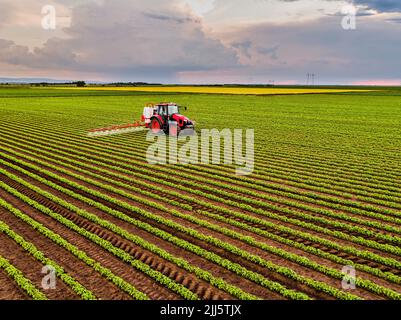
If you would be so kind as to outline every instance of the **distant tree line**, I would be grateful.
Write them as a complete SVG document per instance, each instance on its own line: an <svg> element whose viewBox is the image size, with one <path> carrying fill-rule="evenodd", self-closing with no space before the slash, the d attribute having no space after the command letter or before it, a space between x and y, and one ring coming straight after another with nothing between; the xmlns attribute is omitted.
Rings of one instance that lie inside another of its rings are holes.
<svg viewBox="0 0 401 320"><path fill-rule="evenodd" d="M263 88L268 87L274 87L274 84L169 84L169 86L189 86L206 87L204 86L211 87L259 87ZM49 82L29 83L25 85L28 85L37 87L58 86L71 86L84 87L87 85L85 81L74 81L72 82L61 82L53 83ZM164 84L159 83L137 82L114 82L112 83L103 83L95 84L93 85L104 86L124 87L135 86L160 86ZM2 85L6 85L9 83L5 83Z"/></svg>
<svg viewBox="0 0 401 320"><path fill-rule="evenodd" d="M106 85L117 86L124 86L122 87L129 86L149 86L153 85L154 86L159 85L163 85L159 83L155 83L139 82L114 82L116 83L111 83Z"/></svg>
<svg viewBox="0 0 401 320"><path fill-rule="evenodd" d="M86 86L86 82L84 81L76 81L74 82L70 82L60 83L62 82L53 83L49 82L29 83L30 86L40 87L55 86L69 86L74 85L78 87L84 87Z"/></svg>

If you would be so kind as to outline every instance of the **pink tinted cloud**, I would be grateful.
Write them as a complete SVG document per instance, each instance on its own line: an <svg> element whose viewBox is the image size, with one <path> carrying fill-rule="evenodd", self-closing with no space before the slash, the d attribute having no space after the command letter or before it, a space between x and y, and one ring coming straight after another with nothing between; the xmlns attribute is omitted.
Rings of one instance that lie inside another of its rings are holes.
<svg viewBox="0 0 401 320"><path fill-rule="evenodd" d="M283 80L279 81L275 84L284 85L295 85L299 84L299 81L295 80Z"/></svg>
<svg viewBox="0 0 401 320"><path fill-rule="evenodd" d="M401 86L401 79L371 79L369 80L365 80L352 82L351 85L373 86Z"/></svg>

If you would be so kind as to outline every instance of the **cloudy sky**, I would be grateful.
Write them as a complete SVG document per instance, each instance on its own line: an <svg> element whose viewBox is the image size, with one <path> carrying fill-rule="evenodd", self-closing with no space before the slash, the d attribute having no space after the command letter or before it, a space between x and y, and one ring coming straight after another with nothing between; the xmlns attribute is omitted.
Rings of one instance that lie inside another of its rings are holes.
<svg viewBox="0 0 401 320"><path fill-rule="evenodd" d="M62 79L105 81L144 81L170 83L259 83L306 84L308 72L315 74L315 82L322 84L401 84L401 0L163 0L0 0L0 77L40 77ZM55 9L55 29L49 27L53 21L51 8ZM352 23L353 8L356 9L355 28Z"/></svg>

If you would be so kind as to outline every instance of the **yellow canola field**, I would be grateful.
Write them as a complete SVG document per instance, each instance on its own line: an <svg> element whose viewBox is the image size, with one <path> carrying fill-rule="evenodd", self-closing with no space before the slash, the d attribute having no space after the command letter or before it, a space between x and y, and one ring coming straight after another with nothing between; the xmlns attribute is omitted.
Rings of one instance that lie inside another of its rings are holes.
<svg viewBox="0 0 401 320"><path fill-rule="evenodd" d="M257 95L277 95L300 94L327 93L340 93L373 91L371 90L345 89L338 89L306 88L263 88L241 87L213 87L181 86L156 86L134 87L111 87L90 86L81 88L73 87L63 87L63 89L88 90L97 90L130 91L147 92L190 93L219 94Z"/></svg>

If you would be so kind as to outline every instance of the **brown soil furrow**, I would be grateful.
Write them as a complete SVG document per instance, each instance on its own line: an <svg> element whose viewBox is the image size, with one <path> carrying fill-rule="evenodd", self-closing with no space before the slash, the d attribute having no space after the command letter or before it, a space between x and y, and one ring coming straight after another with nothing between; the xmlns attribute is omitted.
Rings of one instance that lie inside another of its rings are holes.
<svg viewBox="0 0 401 320"><path fill-rule="evenodd" d="M310 254L304 254L306 253L299 250L298 251L303 255L309 256L311 259L311 255L313 260L318 263L322 263L321 259L317 258ZM375 278L368 274L366 274L366 278L368 279L372 279L376 281L379 281L379 283L384 284L386 283L385 280ZM338 265L331 262L325 261L325 263L324 264L329 266L330 267L338 268L338 270L341 270L342 266L338 266ZM310 269L305 269L307 270L301 270L301 272L300 273L305 275L306 276L310 276ZM277 243L273 241L268 241L274 246L284 247L283 246L282 244L277 244ZM338 281L336 280L330 279L333 284L331 285L339 287L338 286ZM292 252L297 252L295 249L287 247L283 249ZM328 281L323 278L324 279L320 279L321 275L317 273L317 280ZM382 270L387 271L392 270L389 268L381 266ZM342 256L346 258L350 256L351 255L344 255ZM151 188L151 184L149 190L150 191L151 189L154 193L155 190ZM281 262L281 263L288 264L288 262L282 261ZM312 278L316 278L316 274L313 274ZM267 240L262 238L261 241L266 242L266 241ZM361 260L358 258L357 262L361 263ZM366 263L372 266L373 266L371 262ZM327 248L326 247L327 251L331 251L331 249ZM296 267L294 268L299 268L299 265L295 265ZM175 198L172 200L181 200L176 198ZM226 227L228 226L220 223L219 224L223 225ZM216 221L210 221L212 222L216 224ZM251 236L255 236L255 234L250 234ZM302 238L301 242L305 242ZM238 230L243 233L245 232L240 230ZM392 288L396 285L391 285ZM193 205L193 202L189 204ZM211 211L209 210L205 210L209 212ZM342 255L341 251L339 254ZM195 202L196 204L196 198L195 200L194 198ZM201 208L204 209L208 209L206 208ZM134 182L131 184L135 184ZM232 227L230 226L230 228L234 228ZM188 201L185 202L189 203ZM159 193L158 190L157 193ZM245 221L240 221L243 222Z"/></svg>
<svg viewBox="0 0 401 320"><path fill-rule="evenodd" d="M346 245L363 250L367 249L366 247L353 243L353 242L335 238L322 233L301 227L288 223L280 221L280 224L298 231L306 232L312 235L325 238L325 239L339 243L343 245ZM278 222L274 219L259 215L255 213L220 203L215 202L208 199L202 198L199 196L194 197L192 194L191 195L187 194L195 199L199 198L203 200L203 201L207 201L215 205L224 207L224 208L239 212L245 213L254 217L274 223ZM397 258L390 254L377 250L369 248L369 250L380 255L383 255L387 257ZM152 208L148 206L142 204L136 205L146 210L152 210ZM156 191L152 188L147 190L157 193L162 196L167 196L164 194ZM58 172L51 169L47 169L53 172L58 174ZM155 201L151 198L145 197L143 198ZM163 204L167 207L172 207L168 204ZM28 170L30 169L21 165L20 166ZM129 184L135 185L134 178L132 183ZM196 189L197 188L194 184L193 188ZM150 182L149 184L150 188L152 185ZM84 184L80 180L79 183ZM138 187L143 188L143 185ZM180 190L184 194L186 193Z"/></svg>
<svg viewBox="0 0 401 320"><path fill-rule="evenodd" d="M221 181L216 177L207 177L213 181L222 182L229 185L237 186L236 184L229 182L225 181ZM182 179L182 177L174 175L174 172L171 172L171 182L175 182ZM253 199L257 199L263 201L265 200L262 198L255 198L247 194L240 193L242 197ZM204 180L204 176L199 173L192 172L188 174L191 176L193 175ZM322 207L330 210L334 210L332 208L321 206L323 205L316 205L312 203L304 203L314 207ZM343 198L332 194L321 193L309 190L307 191L316 193L328 195L337 198ZM98 155L95 150L93 151L88 151L87 154L96 156ZM104 159L104 161L108 162L114 165L119 165L116 163L112 160ZM262 192L258 190L258 193L263 193L272 196L277 196L269 193L268 190ZM72 149L77 149L79 152L79 146L72 145ZM241 186L249 191L254 191L247 186ZM289 185L293 188L297 190L303 191L303 189L296 187ZM363 217L365 218L375 220L373 217L369 218L370 217ZM291 200L293 199L284 197L287 200L293 201ZM138 158L133 157L134 160L138 161ZM156 172L154 176L157 177L158 173ZM257 180L261 180L261 178L254 178ZM366 203L374 206L376 204ZM362 200L357 202L364 203ZM347 214L354 215L352 212ZM129 161L129 155L126 160ZM283 198L282 196L278 196L278 198ZM109 153L114 156L113 152ZM217 187L214 184L213 187ZM229 192L233 192L231 189ZM216 175L219 176L218 172ZM225 175L221 177L226 177ZM382 207L381 205L377 207ZM271 183L278 184L273 182ZM298 201L302 203L302 201ZM390 209L394 209L390 207ZM146 162L143 163L146 164ZM271 181L266 181L269 182Z"/></svg>
<svg viewBox="0 0 401 320"><path fill-rule="evenodd" d="M280 299L282 297L261 287L255 286L255 284L241 277L236 275L225 269L184 250L164 241L157 237L136 228L131 225L109 215L101 212L100 210L96 210L92 207L67 196L66 195L48 187L40 184L36 181L35 185L40 185L41 188L56 195L60 196L79 207L101 216L101 218L108 220L112 219L112 222L133 233L141 236L145 235L145 239L152 242L154 244L163 248L176 256L182 256L187 259L190 258L189 262L193 263L199 267L205 269L205 266L207 266L206 270L212 272L215 276L220 277L244 290L261 297L268 299ZM214 294L211 298L217 298L232 299L232 297L224 292L220 292L216 295L215 289L210 288L205 291L208 297L210 291ZM23 176L24 179L32 183L35 183L35 181L28 177ZM18 172L11 169L7 169L12 173L18 175ZM57 205L53 203L47 206L57 207ZM61 206L61 212L60 209L55 210L60 213L64 210ZM203 286L199 292L203 293ZM44 205L48 201L45 199Z"/></svg>
<svg viewBox="0 0 401 320"><path fill-rule="evenodd" d="M180 297L165 287L157 283L152 279L140 272L89 240L77 234L41 212L31 207L20 200L0 190L2 197L11 204L48 228L57 233L61 236L84 252L90 257L100 263L105 267L109 268L115 275L119 276L136 287L141 291L148 295L149 299L180 299Z"/></svg>
<svg viewBox="0 0 401 320"><path fill-rule="evenodd" d="M253 178L264 183L270 183L286 187L292 188L299 191L313 193L325 196L328 196L343 200L351 200L358 204L367 205L372 205L384 209L390 209L394 210L394 208L390 206L382 205L372 202L366 200L362 200L357 197L362 196L366 197L367 196L352 193L352 189L347 192L350 194L352 194L353 198L346 197L334 194L327 191L319 191L308 189L304 187L294 186L292 181L284 178L280 178L280 182L270 180L260 175L254 175ZM333 189L333 191L337 192L341 192L348 193L337 189ZM381 199L377 197L372 199L381 201ZM400 202L395 202L388 200L393 203L400 204ZM363 190L357 189L357 193L358 192ZM358 186L363 188L363 184ZM368 188L373 189L373 185ZM327 183L327 181L323 181L323 183ZM317 181L320 183L322 181ZM271 178L278 179L273 177ZM388 194L381 194L384 195Z"/></svg>
<svg viewBox="0 0 401 320"><path fill-rule="evenodd" d="M293 211L295 210L301 213L306 213L311 216L322 217L331 220L334 218L329 218L324 215L313 213L303 210L294 208L283 204L265 200L265 199L234 191L230 190L229 192L247 198L257 200L276 205L279 207L290 209ZM356 232L350 232L340 227L336 227L330 226L330 230L335 230L342 231L348 234L356 236L360 236L360 234ZM171 172L171 177L166 179L166 181L174 183L178 183L178 181L182 180L182 177L174 177L174 171ZM384 244L389 243L382 239L378 239L372 236L362 235L366 239L373 240L379 243ZM384 232L375 228L363 226L363 227L376 232L383 234L390 235L395 235L388 232ZM191 187L192 189L204 191L200 185L192 184ZM326 228L328 227L327 224L315 222L312 224ZM115 163L106 159L104 161L117 167L118 167L118 163ZM250 205L256 209L264 209L264 206ZM232 197L228 196L229 199L238 203L238 200ZM239 210L236 206L228 206L230 209ZM313 204L307 203L306 204L316 207L326 208L322 206L317 206ZM369 249L371 250L379 254L383 254L379 251L374 251L376 249ZM215 196L222 197L216 192L212 192ZM157 171L152 176L157 178ZM281 197L274 195L278 200L283 197ZM240 210L249 213L249 211L242 209ZM215 181L220 181L213 178L209 178ZM244 188L250 191L255 191L248 188ZM90 160L84 163L90 164ZM213 188L219 189L219 188L213 185ZM272 210L276 213L280 213L281 212ZM271 195L267 192L261 192L263 193ZM291 200L290 198L286 198L284 199ZM361 216L355 215L359 218ZM252 211L251 214L255 214ZM92 154L92 152L87 153ZM206 191L209 193L211 191ZM75 149L74 147L71 149Z"/></svg>
<svg viewBox="0 0 401 320"><path fill-rule="evenodd" d="M280 204L279 200L282 199L293 201L295 201L290 198L276 195L268 192L268 190L264 191L257 190L257 193L262 193L267 195L272 196L277 198L278 202L268 201L265 199L259 197L251 196L248 194L229 190L230 193L233 193L245 198L251 199L273 204L278 206L287 208L315 216L327 218L327 216L316 213L311 213L307 211L300 209L295 209L291 206ZM322 208L330 210L336 212L342 212L342 211L321 205L317 205L312 203L296 200L297 202L313 207L318 208ZM173 170L170 174L171 178L167 179L167 181L175 183L178 181L182 180L182 177L175 175ZM386 231L381 230L373 227L362 226L368 229L383 234L390 235L394 235L393 233ZM374 240L380 243L387 243L386 241L381 239L377 239L374 237L363 235L364 238ZM364 220L384 222L382 220L364 216L362 217ZM116 163L111 160L104 159L104 161L115 166L118 166L118 163ZM347 212L348 215L357 217L361 219L361 216L357 214L351 212ZM344 229L340 227L334 227L330 226L330 229L342 231ZM386 221L385 223L392 226L400 226L399 224L388 222ZM191 174L200 178L205 178L201 175L196 173L191 172ZM212 177L208 178L214 181L221 182L218 178ZM87 154L97 156L97 154L94 150L93 152L89 151ZM214 188L228 191L223 188L214 186L216 185L210 185ZM242 186L245 189L249 191L254 192L251 188ZM222 181L228 185L235 185L234 183ZM200 186L196 187L195 184L192 187L195 189L201 190ZM263 206L253 205L252 206L256 208L264 208ZM72 151L80 147L72 145ZM355 232L349 233L353 235L359 236L360 234ZM156 171L153 177L158 177L158 173ZM298 190L303 190L299 188L295 188ZM323 227L327 225L322 224ZM233 199L231 200L238 201ZM316 223L314 224L321 225Z"/></svg>
<svg viewBox="0 0 401 320"><path fill-rule="evenodd" d="M295 249L267 239L247 231L233 227L224 223L220 223L213 219L205 218L204 216L200 217L209 221L209 222L233 229L245 235L253 236L258 240L265 243L269 243L276 247L280 247L285 250L301 255L306 256L310 259L316 262L327 266L339 270L341 270L343 266L313 255L300 250ZM357 263L362 263L374 268L378 268L385 272L392 272L395 274L401 274L400 270L381 265L377 263L370 261L336 250L334 251L339 256ZM333 253L333 249L324 246L317 243L313 243L301 238L297 238L287 234L279 233L262 225L247 222L248 225L262 229L282 236L285 238L290 238L306 245L310 245L323 251ZM211 213L222 215L221 212L215 211L198 203L195 198L191 201L187 201L177 197L171 196L166 196L166 198L191 205L196 213L200 210L207 211ZM389 287L397 291L401 291L401 286L391 283L389 283L385 280L375 277L369 273L359 272L358 274L363 277L384 286ZM326 279L320 279L314 275L312 277L330 284L340 289L339 282L340 281L331 279L329 281ZM147 187L141 186L143 190L151 191L156 194L163 195L160 191L155 190L151 186ZM244 220L236 218L235 221L246 222ZM304 273L305 276L310 276L309 271ZM135 182L129 182L128 185L135 185ZM230 218L230 215L224 215L225 217ZM122 181L124 179L118 179Z"/></svg>
<svg viewBox="0 0 401 320"><path fill-rule="evenodd" d="M3 269L0 269L0 300L31 300L31 299L25 291L19 287L17 283L11 278L6 273Z"/></svg>
<svg viewBox="0 0 401 320"><path fill-rule="evenodd" d="M329 298L331 297L321 292L318 292L298 282L289 279L277 273L268 271L267 269L259 265L244 259L225 250L205 243L183 233L178 233L178 236L207 250L211 250L216 253L251 270L259 273L270 279L284 284L290 288L305 292L310 295L317 298ZM211 232L208 230L192 224L187 221L171 216L171 219L192 228L196 228L205 233L221 238L226 238L224 240L241 248L260 255L267 260L272 260L282 265L287 265L296 270L305 268L273 255L269 254L264 251L255 248L217 233ZM121 211L129 215L133 215L131 211L115 205L113 205L106 201L90 195L78 190L73 190L94 200L102 203L117 210ZM144 221L168 232L177 234L177 232L166 226L158 224L151 220L141 218L140 220ZM325 281L327 281L338 287L338 281L334 281L330 278L319 274L319 277L323 277ZM309 268L302 271L307 276L309 276L310 272ZM129 203L131 202L126 199L122 199ZM370 294L364 293L362 295L368 295ZM141 217L135 216L136 219ZM59 184L68 187L67 185Z"/></svg>
<svg viewBox="0 0 401 320"><path fill-rule="evenodd" d="M312 203L305 202L289 198L285 198L266 192L257 191L247 188L246 189L253 192L255 196L232 190L227 191L222 187L211 185L214 189L213 191L204 191L201 185L194 184L191 188L228 200L241 204L234 196L239 196L243 198L255 200L299 213L308 215L309 217L323 218L329 221L337 222L341 222L350 226L358 226L367 230L373 231L377 234L400 237L400 234L383 230L373 227L330 217L323 214L297 208L281 203L279 199L283 199L301 204L332 211L338 213L344 213L343 211L337 210L320 205L316 205ZM322 222L312 221L306 221L320 227L327 228L334 231L340 231L349 235L356 236L363 236L364 239L371 240L381 244L389 244L394 245L393 242L382 239L376 238L378 237L366 235L356 231L351 232L343 227L330 225ZM368 221L373 221L382 223L391 226L400 227L400 224L384 222L379 219L375 219L347 212L346 213L347 215ZM268 209L263 205L245 203L254 209L266 210L273 213L279 214L283 214L280 210ZM259 193L263 193L273 197L277 198L277 202L267 200L261 197L256 196ZM238 210L255 215L254 212L244 209L239 209L235 206L231 205L227 205L227 207L236 210ZM224 191L230 194L223 196L219 194L218 190ZM303 219L293 215L294 219L301 220Z"/></svg>
<svg viewBox="0 0 401 320"><path fill-rule="evenodd" d="M66 272L70 274L79 282L89 290L93 292L98 299L114 299L123 300L132 299L129 295L123 292L109 281L93 269L67 251L36 231L13 215L1 208L0 211L0 219L7 223L13 230L17 232L27 240L34 244L37 248L46 254L46 256L55 261L63 267Z"/></svg>
<svg viewBox="0 0 401 320"><path fill-rule="evenodd" d="M165 197L168 200L173 200L183 204L187 204L192 206L194 212L198 212L198 210L206 211L215 214L234 220L238 222L245 223L251 227L255 227L274 234L321 250L327 252L334 253L341 257L352 261L356 263L360 263L368 265L373 268L377 268L384 272L390 272L396 275L401 275L401 270L393 268L371 261L340 251L327 247L319 243L315 243L305 239L278 231L272 228L269 228L261 224L249 222L243 219L231 216L209 208L200 204L197 200L199 197L203 201L207 201L215 205L219 205L218 203L214 203L210 200L197 196L198 197L193 197L191 201L185 200L181 198L170 195L154 189L150 182L148 187L136 183L134 178L130 183L123 179L114 177L101 172L105 176L125 183L132 186L139 187L143 190L151 192L157 195ZM253 215L263 220L264 217L259 215ZM157 200L149 198L148 200L157 201ZM96 168L90 171L96 172ZM355 246L354 242L349 244ZM194 196L192 195L186 194L186 196ZM361 246L359 246L365 250L367 249ZM163 204L169 207L169 204ZM129 192L129 188L125 190ZM233 210L237 208L229 208ZM381 251L377 251L378 253L382 253ZM274 222L274 219L269 221ZM184 194L186 192L180 191ZM305 231L300 228L299 230Z"/></svg>
<svg viewBox="0 0 401 320"><path fill-rule="evenodd" d="M24 274L25 277L32 281L34 285L44 293L49 299L56 300L66 300L79 299L80 297L75 294L70 287L61 281L57 281L56 289L42 290L42 280L45 274L42 274L42 269L44 265L32 256L13 240L3 233L0 233L0 254Z"/></svg>
<svg viewBox="0 0 401 320"><path fill-rule="evenodd" d="M345 243L356 248L365 249L364 247L349 241L339 240L330 236L317 232L287 223L280 222L280 224L285 225L294 229L307 232L311 234L326 238L328 240ZM278 221L272 220L249 211L242 209L238 209L237 207L228 205L223 205L231 210L240 211L255 216L259 218L268 220L275 223ZM166 179L166 181L179 184L181 180L189 180L181 177L174 177L174 173L172 171L171 177ZM383 255L387 257L397 258L390 254L382 252L373 248L369 248L369 250L378 254ZM386 241L363 235L363 238L373 240L379 243L386 243ZM201 186L196 184L192 184L191 188L198 190L204 191ZM283 204L270 202L280 207L285 207L294 210L294 208L287 206ZM106 160L104 161L117 167L118 167L118 163L115 163L111 161ZM315 225L327 228L327 225L322 223L314 223ZM236 194L246 197L253 197L246 194L238 193ZM335 229L342 231L344 230L340 228L335 228L330 226L330 230ZM266 200L254 197L252 198L267 202ZM217 192L213 192L215 196L221 197ZM352 233L353 235L360 236L360 233ZM152 177L157 177L157 173L156 171ZM296 209L299 213L304 211ZM88 161L84 163L90 164L90 160ZM232 200L238 203L238 201L232 198ZM254 208L258 208L258 206L252 205ZM381 230L380 232L384 234L390 234L388 233L383 233ZM280 214L279 210L275 212ZM345 231L348 234L352 234L347 231ZM207 199L206 201L212 202ZM192 193L190 196L194 196ZM222 205L220 202L218 205ZM259 207L262 209L264 207ZM319 216L321 215L313 214ZM376 231L378 229L373 229ZM216 188L215 186L212 187ZM209 191L206 192L210 193Z"/></svg>
<svg viewBox="0 0 401 320"><path fill-rule="evenodd" d="M25 188L5 177L2 181L6 181L10 186L27 195L32 199L51 209L81 227L95 234L108 241L116 247L122 249L137 259L156 269L173 280L184 285L203 299L210 299L217 300L225 298L230 298L226 295L220 293L218 289L190 274L175 265L164 260L141 248L113 233L75 214L39 195L31 191L30 192Z"/></svg>
<svg viewBox="0 0 401 320"><path fill-rule="evenodd" d="M305 213L312 217L316 217L323 218L330 221L339 222L353 226L357 226L379 234L390 236L395 236L400 237L400 234L395 232L385 231L377 227L373 227L364 225L359 223L342 220L327 216L326 215L297 208L292 207L288 205L282 204L264 199L260 197L247 195L240 192L232 191L230 192L239 196L250 199L263 202L269 204L288 209L301 213ZM346 212L348 216L357 218L366 221L379 222L385 225L396 227L400 228L400 224L385 221L371 217L366 216L362 216L357 214ZM317 205L297 200L292 200L289 198L285 198L285 200L295 201L300 204L307 205L313 207L333 211L331 212L339 213L343 214L345 212L337 209L328 208L321 205ZM350 235L361 236L360 232L350 232L342 227L338 227L330 225L330 230L336 230L344 232ZM375 241L382 244L388 243L389 244L395 244L393 242L380 239L376 237L371 236L363 235L364 238ZM253 208L258 209L265 209L265 206L256 204L250 204ZM311 222L319 226L327 227L327 224L315 222ZM272 196L277 197L278 200L284 197L273 195L269 195ZM279 211L270 210L273 212L279 213ZM236 201L233 197L232 201Z"/></svg>
<svg viewBox="0 0 401 320"><path fill-rule="evenodd" d="M346 199L343 197L338 195L334 195L328 192L323 192L311 191L311 190L293 186L289 180L283 180L283 182L282 183L278 183L274 181L271 181L263 177L263 173L258 175L253 175L253 179L260 181L265 181L263 182L278 184L294 188L297 190L304 191L314 192L314 193L326 195L331 196L342 199ZM386 207L381 205L373 204L369 202L361 200L356 201L362 204L370 204L375 205L379 207L386 208L392 208L390 207ZM91 142L91 145L93 145L97 147L103 147L103 144L94 142ZM121 152L121 149L119 150L113 147L112 148L111 154L114 154L116 152ZM119 145L125 150L129 150L131 149L124 145ZM229 173L226 169L224 171L226 177ZM139 160L133 155L131 156L137 160ZM93 152L94 155L97 152ZM129 155L129 151L127 151L128 153L127 154ZM132 151L136 151L138 150L134 150ZM108 146L110 146L109 143ZM216 174L219 175L219 173Z"/></svg>

